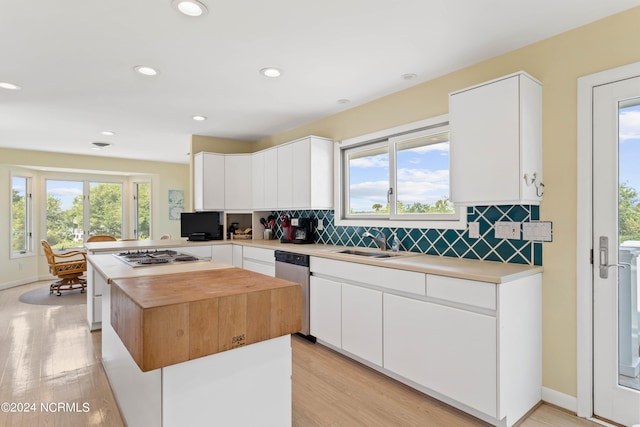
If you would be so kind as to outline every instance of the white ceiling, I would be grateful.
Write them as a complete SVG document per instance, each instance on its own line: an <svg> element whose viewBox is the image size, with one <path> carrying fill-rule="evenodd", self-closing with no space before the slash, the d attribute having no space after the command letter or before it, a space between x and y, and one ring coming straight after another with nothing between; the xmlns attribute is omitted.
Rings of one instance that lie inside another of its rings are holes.
<svg viewBox="0 0 640 427"><path fill-rule="evenodd" d="M640 0L483 0L271 0L222 1L202 0L209 9L209 15L192 19L176 12L167 0L100 0L24 1L0 0L0 79L22 86L22 91L0 90L0 147L186 163L191 134L254 141L370 101L380 97L632 7L640 5ZM133 72L133 66L143 64L158 68L160 75L146 78ZM282 77L270 80L257 72L268 65L283 69ZM113 146L101 151L90 150L90 141L112 142ZM190 118L199 113L210 119L199 123ZM418 77L409 81L400 78L404 73L415 73ZM103 130L116 131L117 136L101 136ZM336 102L344 98L352 100L347 105Z"/></svg>

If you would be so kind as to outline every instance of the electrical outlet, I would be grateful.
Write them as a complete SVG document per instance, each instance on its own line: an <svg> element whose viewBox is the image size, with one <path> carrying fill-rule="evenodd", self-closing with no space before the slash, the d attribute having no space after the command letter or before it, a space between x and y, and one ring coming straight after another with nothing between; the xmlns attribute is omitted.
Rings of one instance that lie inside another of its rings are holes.
<svg viewBox="0 0 640 427"><path fill-rule="evenodd" d="M521 223L517 222L511 222L499 221L494 224L495 232L495 238L502 239L520 239L520 235Z"/></svg>
<svg viewBox="0 0 640 427"><path fill-rule="evenodd" d="M317 224L316 228L319 232L320 231L324 230L324 223L323 219L317 219Z"/></svg>
<svg viewBox="0 0 640 427"><path fill-rule="evenodd" d="M468 230L469 238L479 238L480 236L479 223L477 222L472 222L468 223Z"/></svg>
<svg viewBox="0 0 640 427"><path fill-rule="evenodd" d="M552 222L548 221L537 221L535 222L523 223L522 227L523 231L523 240L530 240L548 242L552 241Z"/></svg>

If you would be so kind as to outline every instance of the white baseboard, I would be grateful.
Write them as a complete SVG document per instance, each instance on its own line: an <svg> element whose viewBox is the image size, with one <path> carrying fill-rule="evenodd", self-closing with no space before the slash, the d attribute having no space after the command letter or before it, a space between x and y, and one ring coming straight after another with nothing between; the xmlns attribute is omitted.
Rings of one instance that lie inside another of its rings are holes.
<svg viewBox="0 0 640 427"><path fill-rule="evenodd" d="M577 413L577 398L560 392L549 388L543 387L542 390L542 400L546 402L567 410L573 413Z"/></svg>
<svg viewBox="0 0 640 427"><path fill-rule="evenodd" d="M44 276L40 277L37 276L33 277L29 277L10 282L0 283L0 290L8 289L11 288L31 283L43 280L51 279L54 280L53 276Z"/></svg>

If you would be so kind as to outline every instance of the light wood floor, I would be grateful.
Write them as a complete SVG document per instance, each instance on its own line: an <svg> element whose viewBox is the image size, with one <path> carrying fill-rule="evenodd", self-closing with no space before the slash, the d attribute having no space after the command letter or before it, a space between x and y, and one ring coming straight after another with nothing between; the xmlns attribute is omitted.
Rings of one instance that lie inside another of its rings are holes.
<svg viewBox="0 0 640 427"><path fill-rule="evenodd" d="M41 282L0 291L0 404L6 402L36 404L36 411L27 413L7 413L0 410L0 426L124 426L100 361L100 332L90 333L86 325L86 305L64 306L42 306L23 304L18 299L21 294L48 283ZM449 427L486 425L480 421L411 389L320 345L313 345L298 337L293 338L293 427L320 426L445 426ZM580 419L548 405L542 405L520 424L527 427L598 426L593 423ZM45 412L40 404L69 404L70 411ZM89 404L87 412L83 412L85 403Z"/></svg>

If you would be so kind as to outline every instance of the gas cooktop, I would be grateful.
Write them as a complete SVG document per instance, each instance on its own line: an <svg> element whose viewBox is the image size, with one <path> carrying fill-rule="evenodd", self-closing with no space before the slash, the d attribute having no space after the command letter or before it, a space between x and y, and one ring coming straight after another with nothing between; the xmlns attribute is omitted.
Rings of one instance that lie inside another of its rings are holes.
<svg viewBox="0 0 640 427"><path fill-rule="evenodd" d="M113 256L132 267L139 267L163 264L183 263L205 261L205 259L199 258L192 255L180 253L173 250L139 250L135 251L127 251L113 254Z"/></svg>

